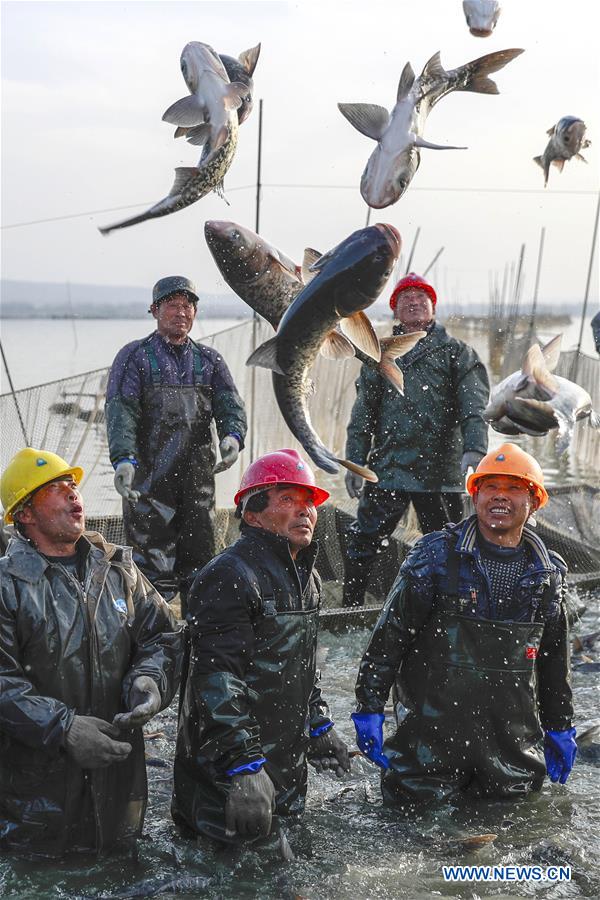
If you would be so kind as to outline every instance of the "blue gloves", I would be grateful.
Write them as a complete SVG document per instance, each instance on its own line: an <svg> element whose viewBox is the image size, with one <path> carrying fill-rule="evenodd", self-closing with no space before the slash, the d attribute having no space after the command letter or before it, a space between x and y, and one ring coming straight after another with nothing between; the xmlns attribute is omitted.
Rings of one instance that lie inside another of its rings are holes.
<svg viewBox="0 0 600 900"><path fill-rule="evenodd" d="M572 728L562 731L554 731L550 730L545 732L545 739L544 752L548 776L553 783L565 784L573 766L577 751L576 736L576 729Z"/></svg>
<svg viewBox="0 0 600 900"><path fill-rule="evenodd" d="M355 726L357 737L356 741L359 748L370 760L383 769L389 769L389 761L383 752L383 724L385 717L383 713L352 713L351 717Z"/></svg>

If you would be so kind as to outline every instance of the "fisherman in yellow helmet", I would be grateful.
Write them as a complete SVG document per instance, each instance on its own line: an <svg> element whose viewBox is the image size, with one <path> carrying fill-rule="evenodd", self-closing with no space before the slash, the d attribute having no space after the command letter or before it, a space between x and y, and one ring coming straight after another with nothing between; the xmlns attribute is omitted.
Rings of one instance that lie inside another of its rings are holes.
<svg viewBox="0 0 600 900"><path fill-rule="evenodd" d="M132 562L130 549L109 544L98 534L86 531L83 501L79 489L84 472L53 453L28 447L15 455L1 477L0 490L5 522L15 527L5 556L0 559L0 847L33 855L58 856L70 850L100 851L140 835L147 798L142 725L171 701L178 685L182 647L181 633L168 606Z"/></svg>
<svg viewBox="0 0 600 900"><path fill-rule="evenodd" d="M420 802L442 802L463 793L473 797L516 799L541 788L546 771L553 782L566 783L576 752L570 679L568 628L563 599L566 565L559 555L548 550L526 521L548 501L542 470L535 459L514 444L506 443L486 455L468 479L467 489L474 499L475 515L420 539L404 561L361 662L356 689L358 709L353 715L359 748L382 769L383 803L410 807ZM384 706L394 685L396 701L396 732L383 741Z"/></svg>

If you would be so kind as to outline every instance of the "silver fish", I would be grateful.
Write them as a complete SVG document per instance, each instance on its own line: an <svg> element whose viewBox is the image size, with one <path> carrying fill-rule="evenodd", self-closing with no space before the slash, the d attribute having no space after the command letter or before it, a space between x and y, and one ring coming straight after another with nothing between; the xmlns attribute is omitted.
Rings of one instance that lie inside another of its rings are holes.
<svg viewBox="0 0 600 900"><path fill-rule="evenodd" d="M500 3L496 0L463 0L463 9L468 26L471 34L478 37L487 37L491 35L497 23L501 10Z"/></svg>
<svg viewBox="0 0 600 900"><path fill-rule="evenodd" d="M490 402L483 414L484 419L496 430L505 434L528 434L536 436L546 435L553 428L558 428L556 448L560 455L568 449L576 421L587 417L592 428L600 428L600 416L593 410L590 395L581 387L565 378L552 374L558 362L562 335L558 335L541 349L537 343L532 345L525 355L521 370L510 375L496 386L492 391Z"/></svg>
<svg viewBox="0 0 600 900"><path fill-rule="evenodd" d="M237 109L248 94L248 86L230 82L222 62L212 48L199 42L190 42L184 49L181 56L182 72L191 93L175 103L164 113L163 120L185 127L187 142L204 147L197 167L177 167L175 181L168 195L145 212L115 224L98 229L104 236L115 230L167 215L189 206L213 190L222 195L223 179L231 164L237 147L238 133Z"/></svg>
<svg viewBox="0 0 600 900"><path fill-rule="evenodd" d="M579 152L591 145L591 141L585 138L586 125L581 119L571 116L567 116L560 119L558 123L547 131L550 139L542 155L534 157L534 161L544 170L544 186L547 186L551 163L562 172L565 162L574 157L584 162L588 162Z"/></svg>
<svg viewBox="0 0 600 900"><path fill-rule="evenodd" d="M324 340L339 322L344 333L365 352L377 359L380 354L379 342L367 318L362 311L374 302L392 273L401 248L401 237L392 225L378 224L355 232L313 264L312 268L317 274L298 295L281 320L276 336L259 347L247 360L247 364L273 369L273 387L280 410L290 430L316 465L331 473L337 473L341 465L370 481L377 481L377 476L369 469L339 458L322 443L312 426L307 405L308 373Z"/></svg>
<svg viewBox="0 0 600 900"><path fill-rule="evenodd" d="M232 222L220 221L206 221L205 226L206 241L223 278L236 294L276 330L284 314L306 284L314 276L308 268L323 255L307 247L302 266L296 264L254 232ZM415 345L403 335L379 339L381 358L378 362L354 346L346 337L336 330L328 335L319 349L323 356L334 359L347 358L353 355L388 381L399 393L403 393L403 374L394 361ZM424 336L425 332L420 332L419 337Z"/></svg>
<svg viewBox="0 0 600 900"><path fill-rule="evenodd" d="M420 77L416 77L410 63L405 64L398 87L396 104L390 115L384 107L368 104L337 104L340 111L357 130L376 141L377 146L369 158L361 179L361 196L371 208L384 208L396 202L406 191L420 163L420 148L439 149L467 149L433 144L422 137L428 113L442 97L455 90L492 94L498 94L497 84L487 76L500 69L524 51L520 49L510 49L489 54L453 70L444 70L438 52L427 62Z"/></svg>

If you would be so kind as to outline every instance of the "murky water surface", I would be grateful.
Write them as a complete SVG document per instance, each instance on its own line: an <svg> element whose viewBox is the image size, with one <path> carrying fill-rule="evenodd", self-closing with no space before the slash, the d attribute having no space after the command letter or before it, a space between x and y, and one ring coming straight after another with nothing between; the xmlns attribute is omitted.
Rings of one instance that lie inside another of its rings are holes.
<svg viewBox="0 0 600 900"><path fill-rule="evenodd" d="M220 898L282 898L286 900L355 900L359 898L425 898L436 896L459 898L534 897L600 897L600 860L597 848L600 829L600 744L578 761L566 787L545 784L543 791L533 799L517 803L471 803L437 809L416 820L381 807L378 771L362 758L354 759L352 774L343 780L311 773L306 814L300 826L289 829L288 837L297 859L284 864L275 850L216 851L213 847L199 846L179 835L169 816L176 713L173 706L146 727L164 735L147 741L149 764L149 804L143 838L139 843L136 860L129 851L103 860L76 858L56 864L26 862L0 855L0 896L14 898L50 898L167 897L180 896ZM367 630L344 635L321 633L320 654L324 690L340 732L353 744L353 730L350 720L357 667L368 637ZM444 883L441 866L449 864L476 865L571 865L574 878L567 884L512 883ZM599 719L600 673L578 668L585 660L577 653L573 658L576 725ZM600 629L600 590L586 597L587 610L573 630L581 635ZM497 834L496 841L475 852L462 849L458 838L490 832ZM586 653L588 658L600 659L600 644Z"/></svg>

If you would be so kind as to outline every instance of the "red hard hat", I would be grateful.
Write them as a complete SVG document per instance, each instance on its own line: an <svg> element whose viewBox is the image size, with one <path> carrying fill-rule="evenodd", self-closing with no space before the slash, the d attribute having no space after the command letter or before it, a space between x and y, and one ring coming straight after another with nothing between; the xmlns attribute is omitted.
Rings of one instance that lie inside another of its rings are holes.
<svg viewBox="0 0 600 900"><path fill-rule="evenodd" d="M398 296L401 292L410 288L415 288L423 290L428 294L435 309L437 301L437 296L434 288L421 277L411 272L398 282L390 298L389 303L392 310L395 310Z"/></svg>
<svg viewBox="0 0 600 900"><path fill-rule="evenodd" d="M243 496L251 490L261 487L268 488L278 484L291 484L311 490L315 507L326 501L330 495L327 491L316 486L314 474L308 465L294 449L283 449L266 454L249 465L242 477L240 487L234 498L234 504L237 506Z"/></svg>

